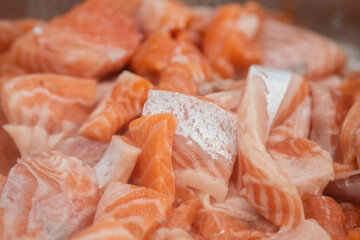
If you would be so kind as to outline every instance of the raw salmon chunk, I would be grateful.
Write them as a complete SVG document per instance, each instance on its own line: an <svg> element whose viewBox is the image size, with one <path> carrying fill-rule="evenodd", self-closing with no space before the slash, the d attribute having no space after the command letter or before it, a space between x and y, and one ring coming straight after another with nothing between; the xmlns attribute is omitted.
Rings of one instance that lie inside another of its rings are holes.
<svg viewBox="0 0 360 240"><path fill-rule="evenodd" d="M128 14L126 6L130 4L126 0L118 1L106 1L90 0L75 8L70 12L51 21L49 24L35 27L29 32L20 38L13 44L12 53L17 62L26 69L32 72L48 72L88 78L102 76L108 73L122 68L128 61L139 45L141 38L135 19ZM121 11L121 5L124 5L124 12Z"/></svg>
<svg viewBox="0 0 360 240"><path fill-rule="evenodd" d="M270 239L285 240L305 240L303 239L310 240L320 240L318 239L326 240L330 240L332 239L326 231L315 221L311 219L306 219L301 222L296 226L288 231L280 232Z"/></svg>
<svg viewBox="0 0 360 240"><path fill-rule="evenodd" d="M101 199L98 206L95 217L95 225L102 220L113 217L122 224L124 228L134 235L136 239L144 239L150 232L154 230L159 223L165 219L166 215L170 209L173 198L167 194L163 194L148 188L140 187L119 182L113 182L108 186Z"/></svg>
<svg viewBox="0 0 360 240"><path fill-rule="evenodd" d="M175 132L173 146L172 158L175 176L176 180L187 186L209 193L219 201L224 201L228 190L228 185L237 153L236 148L236 117L233 113L226 111L210 100L205 98L200 98L177 93L155 90L149 92L148 99L144 106L143 115L171 112L178 120L178 124Z"/></svg>
<svg viewBox="0 0 360 240"><path fill-rule="evenodd" d="M255 207L262 215L278 226L293 226L304 220L304 215L301 200L295 186L286 175L285 175L265 148L267 139L271 128L282 122L286 117L290 115L306 96L308 92L305 80L298 75L283 71L257 66L252 66L249 72L243 97L238 109L237 118L237 140L238 152L240 161L238 174L246 191L246 195L251 205Z"/></svg>
<svg viewBox="0 0 360 240"><path fill-rule="evenodd" d="M208 58L214 71L223 78L233 78L238 70L243 70L250 66L251 64L260 63L262 58L262 47L259 41L259 36L262 26L263 18L263 14L259 6L253 3L249 3L243 6L239 4L230 4L219 7L215 13L210 23L205 31L203 42L203 51Z"/></svg>
<svg viewBox="0 0 360 240"><path fill-rule="evenodd" d="M151 188L161 193L168 194L173 197L175 196L175 182L172 163L171 160L173 138L177 123L176 117L169 113L162 114L157 114L144 116L130 123L129 127L131 138L136 145L142 149L138 160L136 164L132 178L132 181L137 185Z"/></svg>
<svg viewBox="0 0 360 240"><path fill-rule="evenodd" d="M122 224L115 219L113 218L109 218L98 222L82 231L71 237L70 240L126 240L134 240L136 239L127 229L122 226Z"/></svg>
<svg viewBox="0 0 360 240"><path fill-rule="evenodd" d="M174 33L177 31L185 29L189 23L193 16L191 9L187 6L176 0L142 0L139 10L139 17L141 25L145 33L149 34L157 31Z"/></svg>
<svg viewBox="0 0 360 240"><path fill-rule="evenodd" d="M305 29L268 17L264 21L262 30L260 34L261 44L263 48L263 54L261 64L272 67L295 72L314 78L322 77L339 71L344 65L346 57L338 45L331 40Z"/></svg>
<svg viewBox="0 0 360 240"><path fill-rule="evenodd" d="M303 200L310 196L317 195L321 195L324 188L330 181L334 179L334 173L331 155L314 142L303 138L293 138L282 141L268 150L269 153L278 166L287 176L295 186L299 194Z"/></svg>
<svg viewBox="0 0 360 240"><path fill-rule="evenodd" d="M131 140L125 137L119 136L113 136L111 141L103 156L99 162L93 168L97 177L100 189L104 191L111 182L118 181L126 183L129 179L132 173L141 150L134 145Z"/></svg>
<svg viewBox="0 0 360 240"><path fill-rule="evenodd" d="M340 205L336 201L329 197L321 196L317 196L319 197L314 197L309 199L305 201L304 205L305 215L306 218L311 218L316 220L329 234L334 240L341 239L347 239L345 230L345 226L346 222L344 213Z"/></svg>
<svg viewBox="0 0 360 240"><path fill-rule="evenodd" d="M152 88L152 84L146 79L126 71L120 74L115 85L112 90L110 95L103 99L81 127L80 131L80 135L93 139L104 141L110 141L113 134L127 124L136 117L141 114L142 107L147 98L148 91Z"/></svg>
<svg viewBox="0 0 360 240"><path fill-rule="evenodd" d="M75 158L65 156L57 152L51 152L47 153L43 152L38 155L19 159L17 164L11 170L0 197L0 210L1 214L0 223L0 231L1 239L65 239L74 233L88 226L92 223L93 219L99 199L98 187L95 175L91 168Z"/></svg>

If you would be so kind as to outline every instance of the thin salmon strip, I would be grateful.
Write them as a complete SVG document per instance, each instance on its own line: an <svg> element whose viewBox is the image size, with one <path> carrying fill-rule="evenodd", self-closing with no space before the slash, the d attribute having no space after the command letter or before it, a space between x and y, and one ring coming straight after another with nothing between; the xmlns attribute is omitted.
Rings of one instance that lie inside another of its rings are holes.
<svg viewBox="0 0 360 240"><path fill-rule="evenodd" d="M110 141L113 134L131 121L139 115L141 115L142 107L147 98L148 91L153 88L152 84L146 79L126 71L119 75L115 85L112 90L110 95L103 99L98 105L82 126L79 132L81 135L92 139L104 141Z"/></svg>
<svg viewBox="0 0 360 240"><path fill-rule="evenodd" d="M54 149L55 150L60 152L67 156L75 157L89 165L91 167L93 167L100 161L108 147L108 144L103 142L90 139L85 137L79 136L75 136L73 137L64 139L57 144Z"/></svg>
<svg viewBox="0 0 360 240"><path fill-rule="evenodd" d="M259 41L259 35L262 27L263 17L262 11L258 5L254 3L249 3L243 6L239 4L230 4L219 7L213 17L205 32L203 42L203 51L208 58L214 71L223 78L234 78L239 70L244 70L252 64L260 63L262 58L262 47Z"/></svg>
<svg viewBox="0 0 360 240"><path fill-rule="evenodd" d="M2 217L0 220L0 234L2 239L66 239L72 234L88 226L92 223L93 219L99 199L99 194L98 187L95 175L92 169L75 158L67 157L57 152L51 152L47 153L43 152L38 155L19 159L17 164L11 169L6 183L1 193L0 200L0 209Z"/></svg>
<svg viewBox="0 0 360 240"><path fill-rule="evenodd" d="M123 225L113 218L109 218L98 222L71 237L70 240L120 240L118 239L125 240L134 240L136 239L127 229L123 227Z"/></svg>
<svg viewBox="0 0 360 240"><path fill-rule="evenodd" d="M95 96L96 82L92 80L83 79L51 74L34 74L17 77L4 84L1 96L5 115L10 124L14 124L32 126L36 125L44 127L50 133L55 133L63 131L72 131L78 127L89 114L93 107Z"/></svg>
<svg viewBox="0 0 360 240"><path fill-rule="evenodd" d="M163 113L172 113L178 119L178 123L174 137L172 157L175 177L177 181L185 185L211 194L216 200L220 201L224 200L228 191L228 185L237 153L236 148L236 115L223 109L209 99L195 97L183 94L156 90L149 91L149 98L144 105L143 115Z"/></svg>
<svg viewBox="0 0 360 240"><path fill-rule="evenodd" d="M349 165L357 165L356 154L357 151L355 142L357 129L360 129L360 93L355 99L345 118L341 129L340 142L341 148L343 155L343 163Z"/></svg>
<svg viewBox="0 0 360 240"><path fill-rule="evenodd" d="M283 123L276 127L271 129L266 145L268 149L287 139L292 138L308 138L310 133L311 113L311 97L307 96L303 101L289 117L285 119Z"/></svg>
<svg viewBox="0 0 360 240"><path fill-rule="evenodd" d="M176 117L169 113L165 113L163 114L156 114L142 117L130 123L129 127L131 138L136 145L141 148L141 152L132 176L132 181L137 185L151 188L159 192L170 195L174 198L175 194L175 181L171 159L173 139L177 123Z"/></svg>
<svg viewBox="0 0 360 240"><path fill-rule="evenodd" d="M140 43L141 36L134 18L129 15L126 11L122 12L119 4L126 6L128 1L95 1L91 0L84 3L67 14L57 18L52 21L47 25L34 27L32 30L20 38L13 44L12 51L13 56L20 65L31 72L47 72L89 78L103 76L113 71L120 69L128 62Z"/></svg>
<svg viewBox="0 0 360 240"><path fill-rule="evenodd" d="M340 47L336 43L331 40L302 28L271 18L266 18L264 21L262 30L260 36L261 46L263 46L263 54L261 64L267 66L295 72L302 74L314 79L338 72L344 66L346 58Z"/></svg>
<svg viewBox="0 0 360 240"><path fill-rule="evenodd" d="M140 187L119 182L112 182L105 191L98 205L95 217L95 224L101 221L101 220L113 217L119 222L137 239L143 239L158 226L159 223L164 220L169 210L170 210L173 198L167 194L163 194L148 188Z"/></svg>
<svg viewBox="0 0 360 240"><path fill-rule="evenodd" d="M345 217L344 213L340 204L339 204L333 199L329 197L321 196L317 196L319 197L314 197L307 200L304 204L305 214L306 218L314 219L328 232L332 239L338 240L343 239L347 239L347 236L345 234Z"/></svg>
<svg viewBox="0 0 360 240"><path fill-rule="evenodd" d="M126 183L129 179L132 173L141 150L134 145L131 140L125 137L119 136L113 136L111 141L103 156L99 162L93 168L97 177L100 190L104 191L108 185L112 182L118 181Z"/></svg>
<svg viewBox="0 0 360 240"><path fill-rule="evenodd" d="M164 32L175 33L175 32L186 28L193 16L191 9L187 6L176 0L142 0L138 13L141 25L143 30L148 34L158 31Z"/></svg>
<svg viewBox="0 0 360 240"><path fill-rule="evenodd" d="M295 186L300 196L303 200L310 196L317 196L321 195L324 189L329 182L329 181L334 180L334 173L331 155L314 142L304 138L290 138L283 141L268 150L268 151L272 158L280 169L285 173L290 180Z"/></svg>
<svg viewBox="0 0 360 240"><path fill-rule="evenodd" d="M132 63L132 67L136 73L146 76L154 82L159 84L159 89L164 90L185 93L185 94L196 95L198 92L198 86L200 83L208 81L211 75L210 68L206 59L198 49L192 43L179 40L175 40L167 33L158 32L149 36L149 37L134 57Z"/></svg>
<svg viewBox="0 0 360 240"><path fill-rule="evenodd" d="M251 205L255 207L262 215L278 226L294 226L303 220L304 216L301 199L294 185L277 165L265 148L267 139L271 128L291 114L306 96L308 92L305 80L298 75L287 72L267 68L258 66L252 66L249 73L246 86L244 90L244 94L237 113L237 138L238 152L240 161L239 168L239 173L241 177L243 186L246 191L246 195Z"/></svg>
<svg viewBox="0 0 360 240"><path fill-rule="evenodd" d="M13 21L4 20L0 20L0 33L1 31L0 40L0 52L2 52L8 50L11 46L14 41L19 37L32 29L34 26L43 24L42 21L33 19L22 19Z"/></svg>

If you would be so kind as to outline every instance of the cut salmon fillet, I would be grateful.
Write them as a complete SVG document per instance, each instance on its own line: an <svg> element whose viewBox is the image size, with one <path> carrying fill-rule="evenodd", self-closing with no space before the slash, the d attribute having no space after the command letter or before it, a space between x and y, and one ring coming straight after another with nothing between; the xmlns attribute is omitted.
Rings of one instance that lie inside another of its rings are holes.
<svg viewBox="0 0 360 240"><path fill-rule="evenodd" d="M119 222L115 219L113 218L109 218L98 222L89 227L82 231L71 237L70 240L106 240L119 240L117 239L126 240L135 240L136 238Z"/></svg>
<svg viewBox="0 0 360 240"><path fill-rule="evenodd" d="M130 123L129 127L131 138L136 145L141 148L141 152L132 176L132 181L137 185L151 188L159 192L170 195L173 199L175 195L175 181L171 159L173 139L177 123L176 117L169 113L164 113L162 114L157 114L144 116Z"/></svg>
<svg viewBox="0 0 360 240"><path fill-rule="evenodd" d="M278 126L271 129L269 135L266 145L268 149L287 139L292 138L308 138L310 133L311 113L311 97L307 96L303 101L289 117L285 119L283 123Z"/></svg>
<svg viewBox="0 0 360 240"><path fill-rule="evenodd" d="M86 2L64 15L52 20L49 24L35 27L29 32L20 38L13 44L12 53L17 62L26 69L32 72L48 72L87 78L103 76L115 70L121 69L130 59L133 54L140 43L141 36L134 18L128 13L127 6L129 1L97 1L92 0ZM124 12L120 7L124 5Z"/></svg>
<svg viewBox="0 0 360 240"><path fill-rule="evenodd" d="M138 13L140 22L143 30L148 34L159 31L164 32L174 33L181 30L185 29L193 17L193 13L189 7L176 0L142 0Z"/></svg>
<svg viewBox="0 0 360 240"><path fill-rule="evenodd" d="M62 153L67 156L75 157L89 165L90 167L94 167L100 160L103 156L105 152L108 147L108 144L103 142L89 139L85 137L79 136L73 136L75 137L68 138L61 141L55 146L54 150L58 151Z"/></svg>
<svg viewBox="0 0 360 240"><path fill-rule="evenodd" d="M19 37L32 29L34 26L43 24L43 22L39 20L31 19L21 19L19 20L12 21L6 20L0 20L0 33L1 31L0 40L0 52L6 51L7 50L11 47L12 43Z"/></svg>
<svg viewBox="0 0 360 240"><path fill-rule="evenodd" d="M308 90L305 80L298 75L283 71L253 65L250 69L243 97L238 109L237 118L237 142L239 158L240 162L238 171L240 182L246 191L246 195L251 205L256 209L265 217L278 226L293 226L299 223L304 219L304 215L301 200L295 186L277 165L265 148L267 139L271 128L275 127L290 115L308 94Z"/></svg>
<svg viewBox="0 0 360 240"><path fill-rule="evenodd" d="M67 157L57 152L51 152L47 153L43 152L38 155L19 159L17 164L11 170L0 197L0 210L1 214L0 227L0 234L2 239L64 239L68 237L72 234L88 226L92 223L93 219L99 199L99 194L98 187L95 175L91 168L75 158Z"/></svg>
<svg viewBox="0 0 360 240"><path fill-rule="evenodd" d="M254 3L249 3L243 6L239 4L230 4L219 7L213 17L205 32L203 42L203 51L208 58L214 71L219 75L226 78L234 78L238 70L244 70L252 64L260 63L262 58L262 47L259 41L259 35L262 27L263 17L262 11L258 5Z"/></svg>
<svg viewBox="0 0 360 240"><path fill-rule="evenodd" d="M158 226L159 223L164 220L169 210L170 210L173 198L167 194L163 194L148 188L140 187L119 182L112 182L105 191L98 205L95 217L95 224L101 220L113 217L119 222L137 239L143 239Z"/></svg>
<svg viewBox="0 0 360 240"><path fill-rule="evenodd" d="M334 173L331 155L314 142L304 138L290 138L279 143L268 150L269 153L277 165L286 175L295 186L300 196L303 200L311 196L321 195L324 189L329 182L329 181L334 180Z"/></svg>
<svg viewBox="0 0 360 240"><path fill-rule="evenodd" d="M319 78L339 71L344 66L346 58L340 47L333 41L317 34L291 24L268 17L264 20L262 30L260 34L260 38L261 46L263 46L263 54L261 64L267 66L295 72L305 75L312 78Z"/></svg>
<svg viewBox="0 0 360 240"><path fill-rule="evenodd" d="M304 206L305 214L306 218L310 218L314 219L328 232L332 239L343 239L347 239L345 230L345 226L346 222L344 213L340 204L339 205L336 201L329 197L321 196L310 198L305 201Z"/></svg>
<svg viewBox="0 0 360 240"><path fill-rule="evenodd" d="M79 132L80 135L93 139L104 141L110 141L112 136L115 132L123 127L139 115L141 114L143 105L147 98L148 91L153 88L152 84L146 79L138 75L125 71L118 77L115 85L112 90L110 95L109 95L100 102L82 126Z"/></svg>
<svg viewBox="0 0 360 240"><path fill-rule="evenodd" d="M236 112L241 100L243 92L243 89L239 89L241 90L223 91L217 92L206 95L204 96L206 97L214 100L218 105L227 110L230 111Z"/></svg>
<svg viewBox="0 0 360 240"><path fill-rule="evenodd" d="M84 79L51 74L32 74L14 78L10 81L5 83L3 87L1 96L5 115L10 124L33 126L37 125L42 127L51 134L63 131L72 131L78 127L78 125L82 123L92 110L95 97L96 86L96 82L92 80Z"/></svg>
<svg viewBox="0 0 360 240"><path fill-rule="evenodd" d="M143 115L171 112L178 120L178 124L175 132L173 146L172 158L175 176L178 182L182 183L187 186L209 193L218 201L223 201L228 191L228 185L237 153L236 148L236 115L223 109L213 102L205 98L200 98L177 93L155 90L151 90L147 102L144 104Z"/></svg>
<svg viewBox="0 0 360 240"><path fill-rule="evenodd" d="M93 168L95 172L98 181L99 187L103 192L108 185L112 182L118 181L126 183L129 179L132 173L139 155L142 149L136 147L128 138L121 136L113 136L111 141L103 156L99 162Z"/></svg>
<svg viewBox="0 0 360 240"><path fill-rule="evenodd" d="M154 82L159 84L159 89L164 90L184 93L192 95L196 95L198 92L198 85L203 82L208 81L210 74L210 68L206 59L198 49L192 43L179 40L175 40L167 33L158 32L149 36L149 37L141 47L138 52L134 57L132 63L132 67L136 73L146 76Z"/></svg>

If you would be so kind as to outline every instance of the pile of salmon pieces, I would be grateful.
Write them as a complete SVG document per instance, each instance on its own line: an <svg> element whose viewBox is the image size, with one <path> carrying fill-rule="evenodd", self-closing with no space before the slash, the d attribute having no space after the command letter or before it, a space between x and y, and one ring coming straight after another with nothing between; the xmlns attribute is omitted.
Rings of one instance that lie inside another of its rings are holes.
<svg viewBox="0 0 360 240"><path fill-rule="evenodd" d="M337 44L329 39L295 25L288 16L266 10L255 3L221 5L216 8L187 6L175 0L86 0L63 15L46 22L29 19L0 22L0 79L1 83L0 140L0 239L69 239L73 240L128 239L198 239L317 239L360 239L360 73L346 69L346 56Z"/></svg>

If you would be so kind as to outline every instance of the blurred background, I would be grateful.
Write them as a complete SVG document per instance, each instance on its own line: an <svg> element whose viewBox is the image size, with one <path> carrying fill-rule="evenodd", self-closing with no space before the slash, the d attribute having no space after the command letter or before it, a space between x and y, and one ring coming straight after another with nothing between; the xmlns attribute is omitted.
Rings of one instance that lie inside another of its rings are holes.
<svg viewBox="0 0 360 240"><path fill-rule="evenodd" d="M350 64L355 64L360 70L360 0L254 0L267 8L288 13L295 21L295 23L311 29L334 39L340 43L347 54L351 56ZM57 15L63 14L67 11L74 5L82 1L80 0L0 0L0 19L12 19L28 17L48 20ZM244 0L181 0L189 5L205 5L216 6L220 4L232 2L247 2Z"/></svg>

